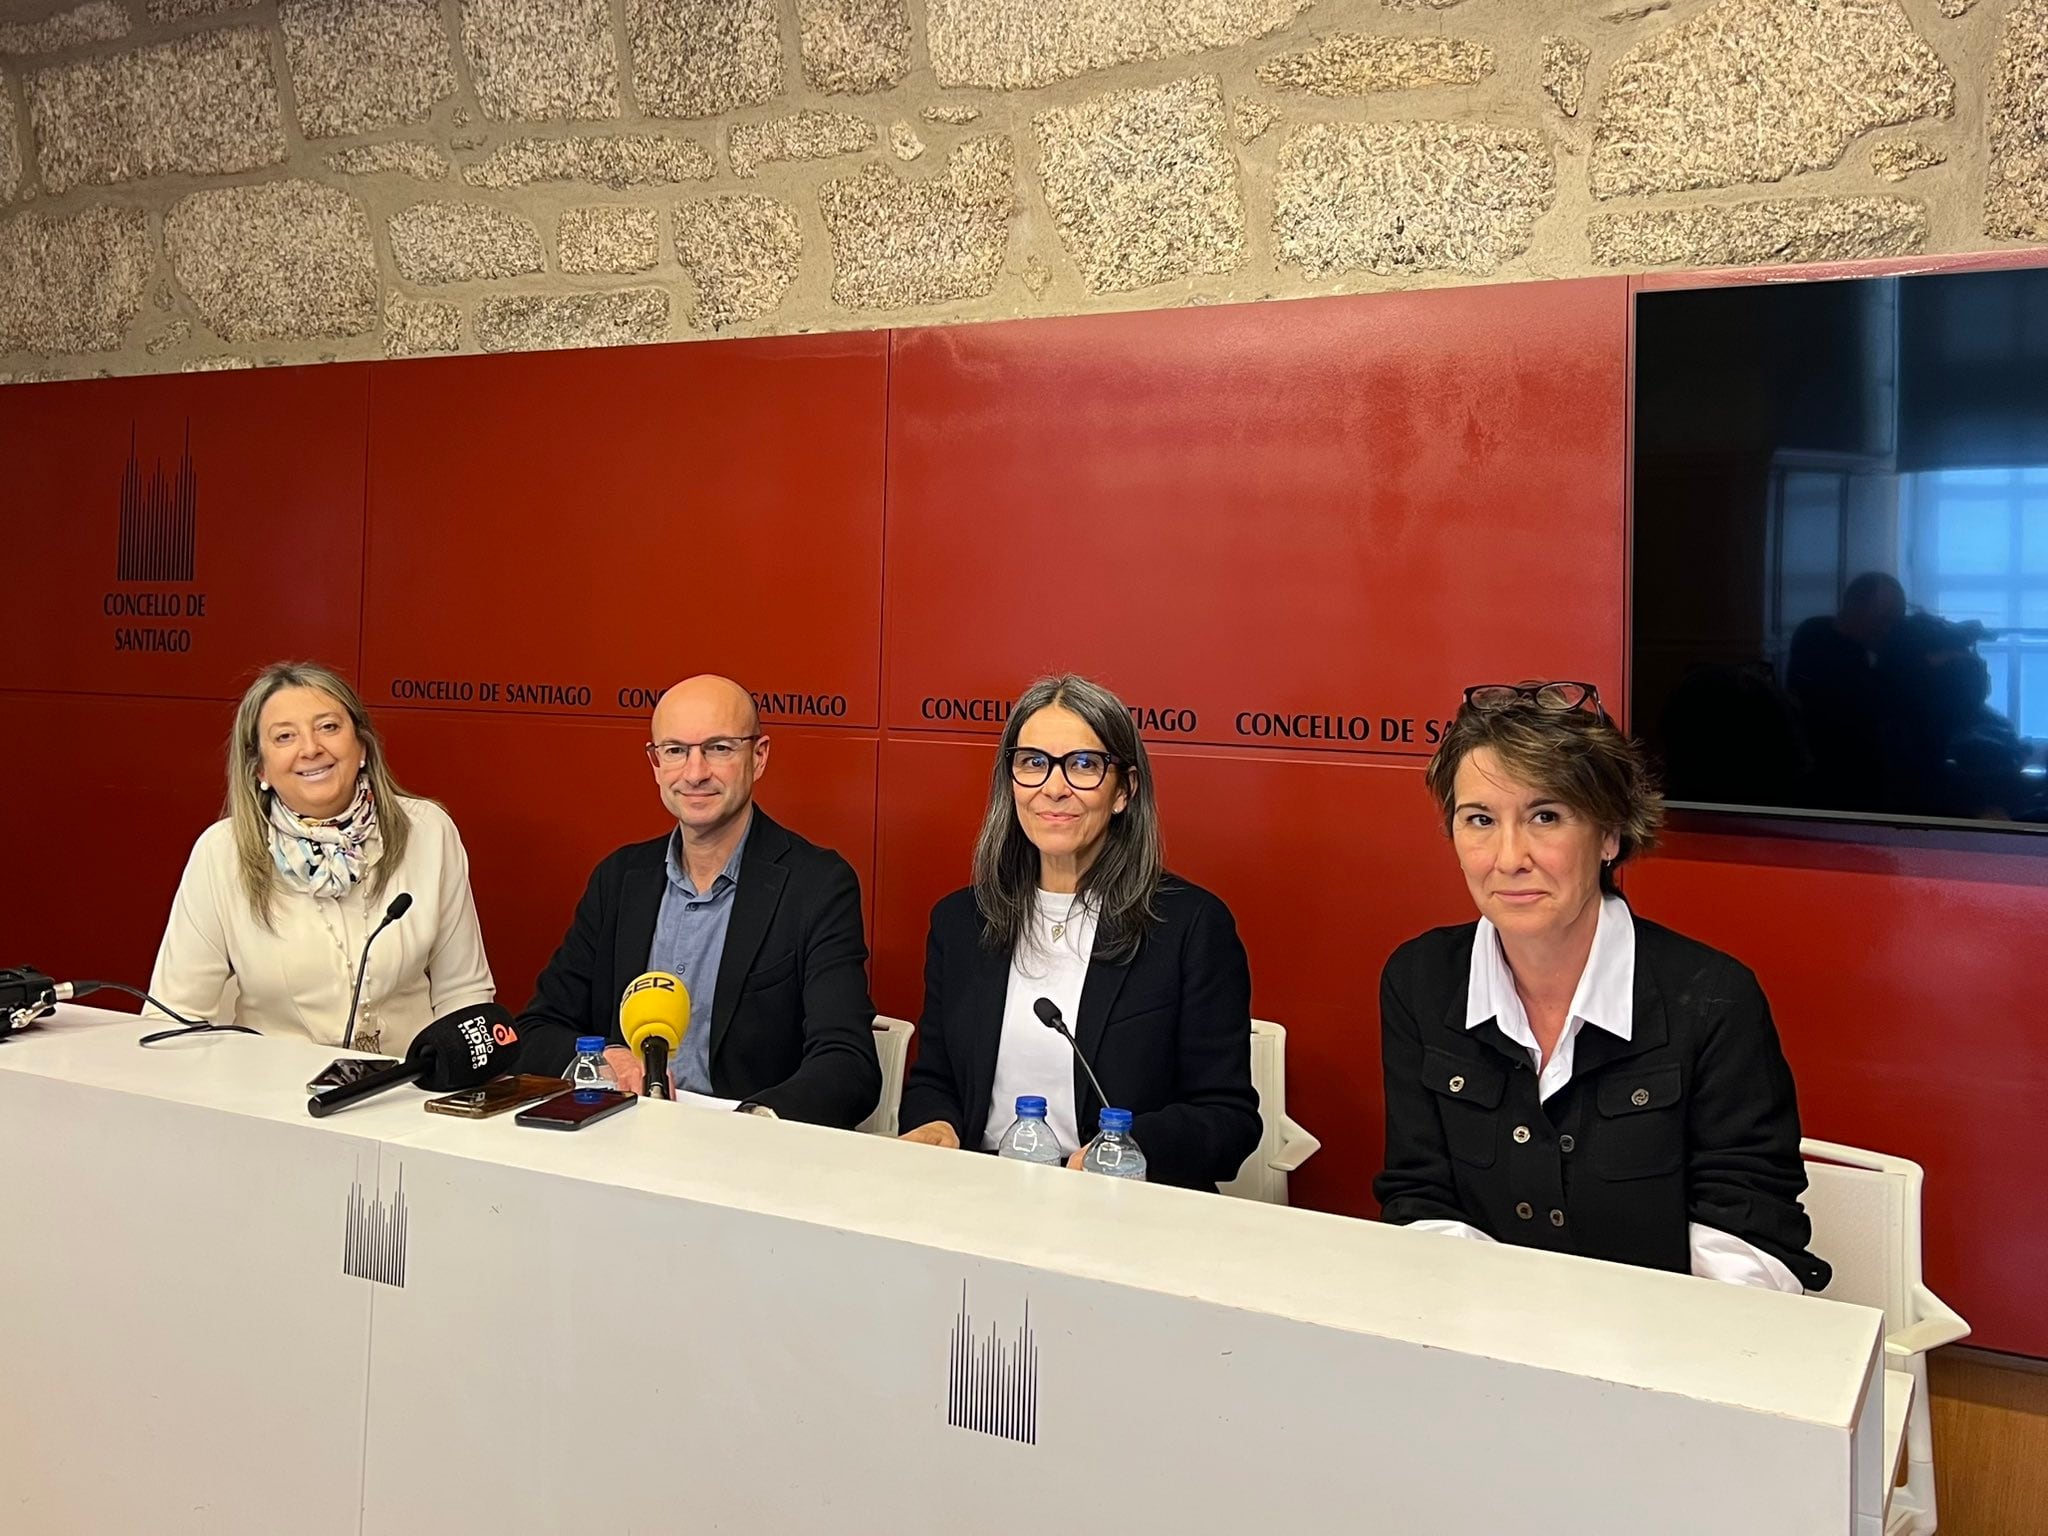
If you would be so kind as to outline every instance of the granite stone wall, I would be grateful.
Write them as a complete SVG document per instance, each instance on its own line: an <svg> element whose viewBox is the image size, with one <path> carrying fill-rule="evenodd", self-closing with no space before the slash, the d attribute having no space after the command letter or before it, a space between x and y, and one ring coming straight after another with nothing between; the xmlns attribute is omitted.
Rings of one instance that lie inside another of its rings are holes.
<svg viewBox="0 0 2048 1536"><path fill-rule="evenodd" d="M1795 262L2048 244L2048 0L269 0L0 0L0 381L961 321L1680 266Z"/></svg>

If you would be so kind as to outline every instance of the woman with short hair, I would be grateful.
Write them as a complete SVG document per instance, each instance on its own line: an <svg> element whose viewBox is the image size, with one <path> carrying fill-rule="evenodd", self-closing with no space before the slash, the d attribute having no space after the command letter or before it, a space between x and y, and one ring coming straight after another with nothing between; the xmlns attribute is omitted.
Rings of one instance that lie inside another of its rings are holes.
<svg viewBox="0 0 2048 1536"><path fill-rule="evenodd" d="M407 795L389 773L382 741L355 690L334 671L310 663L278 663L265 668L239 701L227 755L227 790L223 818L200 835L178 888L148 990L176 1013L341 1045L365 943L397 895L411 895L410 907L370 949L353 1036L355 1048L402 1055L413 1036L436 1017L494 998L460 836L440 805ZM232 1018L217 1018L234 984Z"/></svg>
<svg viewBox="0 0 2048 1536"><path fill-rule="evenodd" d="M1501 1241L1789 1291L1825 1287L1830 1267L1806 1250L1812 1230L1798 1199L1805 1186L1795 1089L1763 994L1752 972L1728 956L1635 915L1619 894L1614 871L1655 844L1663 806L1639 749L1610 722L1590 684L1553 682L1472 687L1425 774L1480 917L1424 934L1397 949L1382 973L1381 1016L1387 1165L1374 1183L1384 1220L1447 1234Z"/></svg>
<svg viewBox="0 0 2048 1536"><path fill-rule="evenodd" d="M1231 1179L1261 1138L1257 1096L1250 1082L1250 980L1247 959L1228 908L1216 896L1165 870L1149 760L1126 707L1102 685L1071 675L1040 679L1017 700L997 751L970 886L941 899L931 914L917 1060L908 1074L899 1115L908 1141L994 1151L1021 1096L1045 1098L1048 1124L1075 1167L1104 1105L1063 1039L1040 1020L1036 1004L1048 998L1072 1030L1114 1107L1134 1112L1131 1134L1147 1160L1149 1181L1211 1189Z"/></svg>

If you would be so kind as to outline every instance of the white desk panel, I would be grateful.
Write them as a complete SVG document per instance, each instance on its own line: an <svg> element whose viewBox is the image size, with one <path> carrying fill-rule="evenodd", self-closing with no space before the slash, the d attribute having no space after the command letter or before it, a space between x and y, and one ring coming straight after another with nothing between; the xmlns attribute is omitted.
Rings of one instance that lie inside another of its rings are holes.
<svg viewBox="0 0 2048 1536"><path fill-rule="evenodd" d="M8 1232L46 1230L42 1260L0 1270L75 1324L54 1292L69 1273L133 1264L154 1294L211 1246L165 1235L231 1228L232 1267L261 1283L220 1294L218 1315L135 1314L123 1337L183 1401L226 1392L209 1334L240 1329L252 1376L292 1379L322 1415L354 1391L362 1531L956 1530L970 1513L1045 1494L1131 1530L1220 1530L1280 1517L1294 1530L1860 1533L1872 1529L1883 1491L1878 1313L1500 1246L1454 1243L1366 1223L652 1101L575 1135L427 1116L407 1089L318 1123L304 1116L302 1081L332 1053L302 1042L232 1037L167 1053L137 1051L135 1020L67 1009L56 1025L0 1047L0 1104L73 1096L6 1145L14 1168L56 1146L125 1203L158 1211L91 1232L77 1205L0 1192ZM280 1518L329 1503L334 1439L282 1427L255 1479L239 1447L245 1508ZM340 1275L341 1214L358 1172L394 1219L402 1186L406 1233L403 1287ZM86 1398L117 1389L117 1361L96 1350L73 1365L79 1386L43 1416L44 1443L95 1440ZM265 1528L121 1522L45 1471L35 1485L68 1530ZM369 1348L349 1360L284 1348L282 1314ZM1026 1390L982 1357L1021 1337L1027 1308L1036 1369ZM136 1415L152 1477L177 1463L171 1416ZM16 1486L24 1405L6 1388L0 1488ZM22 1312L0 1312L0 1362L21 1358ZM964 1301L971 1340L963 1392L952 1362ZM213 1177L170 1175L197 1150ZM592 1461L609 1488L586 1492Z"/></svg>
<svg viewBox="0 0 2048 1536"><path fill-rule="evenodd" d="M1866 1359L1880 1314L1861 1308L1502 1245L1459 1244L1371 1222L1196 1193L1015 1166L1002 1160L755 1117L699 1114L688 1105L646 1101L623 1115L577 1134L528 1131L504 1117L478 1124L425 1116L397 1141L541 1173L552 1173L1154 1290L1567 1374L1585 1375L1801 1420L1845 1426L1855 1421L1863 1388L1861 1374L1814 1368L1819 1360Z"/></svg>
<svg viewBox="0 0 2048 1536"><path fill-rule="evenodd" d="M378 1142L0 1069L0 1529L23 1536L51 1533L348 1533L357 1529L370 1323L370 1287L341 1273L344 1219L357 1180L373 1190L380 1166Z"/></svg>
<svg viewBox="0 0 2048 1536"><path fill-rule="evenodd" d="M1171 1192L1098 1182L1105 1196L1063 1264L1025 1264L857 1230L867 1210L837 1227L424 1148L416 1142L386 1147L386 1187L402 1166L414 1237L406 1289L377 1294L365 1530L895 1532L958 1530L966 1512L1061 1505L1115 1530L1207 1532L1283 1525L1294 1532L1837 1532L1852 1529L1848 1429L1445 1349L1073 1272L1100 1260L1100 1227ZM1030 1340L1036 1354L1027 1443L948 1423L950 1358L964 1306L971 1342ZM1061 1171L931 1154L947 1180L948 1198L1057 1216L1073 1182ZM596 1138L605 1128L685 1131L681 1115L650 1105L538 1151L535 1161L606 1160ZM1561 1479L1599 1490L1591 1504L1550 1495ZM1501 1326L1535 1326L1518 1306L1495 1306ZM767 1145L777 1128L734 1123L734 1132ZM1859 1325L1853 1349L1869 1360L1876 1330ZM671 1155L687 1155L695 1138L662 1136ZM607 1491L587 1494L592 1463ZM1684 1326L1682 1304L1659 1327ZM451 1357L441 1342L475 1341Z"/></svg>

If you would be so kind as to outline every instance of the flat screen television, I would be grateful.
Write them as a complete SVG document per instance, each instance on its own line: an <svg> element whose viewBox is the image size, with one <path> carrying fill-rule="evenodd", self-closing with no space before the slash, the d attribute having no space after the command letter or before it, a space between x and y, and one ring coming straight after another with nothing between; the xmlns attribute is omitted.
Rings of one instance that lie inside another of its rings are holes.
<svg viewBox="0 0 2048 1536"><path fill-rule="evenodd" d="M1637 297L1633 493L1631 726L1653 751L1673 806L1859 825L1956 826L2048 833L2048 268L1650 291Z"/></svg>

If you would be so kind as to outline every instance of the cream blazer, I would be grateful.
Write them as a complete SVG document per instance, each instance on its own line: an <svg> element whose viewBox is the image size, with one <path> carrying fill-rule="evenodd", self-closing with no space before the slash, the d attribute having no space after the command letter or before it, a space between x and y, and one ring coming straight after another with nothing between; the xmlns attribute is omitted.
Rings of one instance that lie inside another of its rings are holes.
<svg viewBox="0 0 2048 1536"><path fill-rule="evenodd" d="M371 947L356 1030L355 1047L401 1057L415 1035L436 1017L495 997L470 886L466 852L452 820L437 804L408 797L402 802L413 823L405 859L374 901L367 895L368 877L338 900L280 889L273 901L272 928L254 915L238 878L231 824L222 819L200 835L181 880L152 974L150 993L179 1013L340 1045L365 939L397 894L411 892L414 904ZM372 841L372 868L380 858L381 844Z"/></svg>

